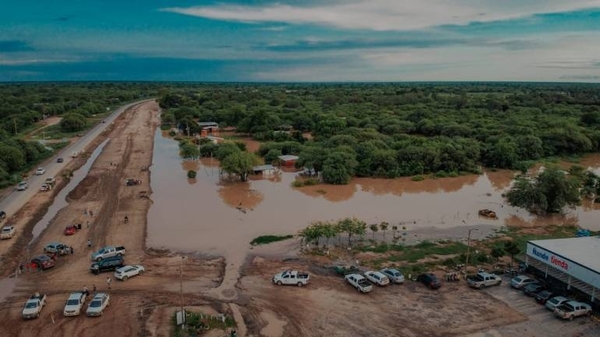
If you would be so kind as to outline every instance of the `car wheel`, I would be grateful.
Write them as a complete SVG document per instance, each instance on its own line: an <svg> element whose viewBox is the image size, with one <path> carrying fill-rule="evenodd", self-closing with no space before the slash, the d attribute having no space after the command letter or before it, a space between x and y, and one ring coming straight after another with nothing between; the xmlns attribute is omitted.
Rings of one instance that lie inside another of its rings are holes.
<svg viewBox="0 0 600 337"><path fill-rule="evenodd" d="M589 310L586 314L587 316L591 316L592 314L591 310L590 312Z"/></svg>
<svg viewBox="0 0 600 337"><path fill-rule="evenodd" d="M279 287L280 285L281 287L282 283L281 281L277 281L276 283Z"/></svg>
<svg viewBox="0 0 600 337"><path fill-rule="evenodd" d="M99 262L103 259L99 257L95 259L97 260L95 261Z"/></svg>
<svg viewBox="0 0 600 337"><path fill-rule="evenodd" d="M122 281L127 281L128 277L126 276L125 275L122 279Z"/></svg>
<svg viewBox="0 0 600 337"><path fill-rule="evenodd" d="M302 287L303 286L302 282L298 282L297 285L298 287Z"/></svg>
<svg viewBox="0 0 600 337"><path fill-rule="evenodd" d="M484 289L486 286L485 284L481 284L480 289Z"/></svg>
<svg viewBox="0 0 600 337"><path fill-rule="evenodd" d="M569 321L573 321L574 317L572 314L569 318Z"/></svg>

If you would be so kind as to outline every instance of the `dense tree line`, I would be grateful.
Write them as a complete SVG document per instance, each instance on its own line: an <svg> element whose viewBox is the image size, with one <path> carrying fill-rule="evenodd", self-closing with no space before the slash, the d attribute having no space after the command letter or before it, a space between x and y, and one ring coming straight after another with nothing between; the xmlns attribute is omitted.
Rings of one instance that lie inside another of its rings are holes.
<svg viewBox="0 0 600 337"><path fill-rule="evenodd" d="M60 126L64 132L76 132L89 127L88 119L93 115L106 112L107 107L114 107L141 98L159 96L161 91L167 92L163 84L109 83L43 83L31 84L6 84L0 85L0 187L18 182L21 178L21 173L33 167L42 160L52 155L52 151L47 148L37 141L26 141L24 135L35 128L35 124L45 118L56 116L63 117Z"/></svg>
<svg viewBox="0 0 600 337"><path fill-rule="evenodd" d="M503 168L524 169L540 158L555 156L568 156L599 151L600 142L600 86L579 84L501 84L466 83L460 84L268 85L198 85L172 89L160 98L164 125L187 128L193 133L201 131L196 121L214 121L265 142L258 153L269 163L283 153L300 156L299 164L320 172L327 183L346 184L352 176L398 177L432 173L443 176L480 171L480 166Z"/></svg>

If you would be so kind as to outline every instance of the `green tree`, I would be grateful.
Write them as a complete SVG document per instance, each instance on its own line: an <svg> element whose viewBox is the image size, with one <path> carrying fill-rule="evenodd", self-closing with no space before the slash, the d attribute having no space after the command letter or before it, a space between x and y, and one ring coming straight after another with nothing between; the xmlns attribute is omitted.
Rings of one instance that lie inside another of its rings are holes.
<svg viewBox="0 0 600 337"><path fill-rule="evenodd" d="M189 143L185 142L187 143L183 143L180 147L180 156L185 159L195 159L200 157L200 149L196 145Z"/></svg>
<svg viewBox="0 0 600 337"><path fill-rule="evenodd" d="M500 258L506 254L502 248L498 246L493 248L492 249L490 253L491 256L496 259L496 263L498 263Z"/></svg>
<svg viewBox="0 0 600 337"><path fill-rule="evenodd" d="M61 119L60 125L61 129L67 132L71 132L83 130L87 124L86 118L82 115L77 113L70 113L65 115L64 115L62 121Z"/></svg>
<svg viewBox="0 0 600 337"><path fill-rule="evenodd" d="M238 151L240 152L235 152L229 155L223 160L221 162L221 169L230 174L235 174L239 176L241 181L247 181L249 175L252 171L253 167L260 164L260 159L255 155L251 153Z"/></svg>
<svg viewBox="0 0 600 337"><path fill-rule="evenodd" d="M225 158L234 153L240 153L242 152L238 146L233 142L226 142L221 144L220 144L215 154L215 159L216 157L219 161L223 161Z"/></svg>
<svg viewBox="0 0 600 337"><path fill-rule="evenodd" d="M506 241L504 245L503 250L508 253L511 257L511 262L514 263L514 256L518 255L521 251L517 244L515 242L511 241Z"/></svg>
<svg viewBox="0 0 600 337"><path fill-rule="evenodd" d="M19 148L12 146L8 145L0 144L0 157L2 161L6 163L6 168L9 173L15 172L21 170L26 163L26 159L24 153Z"/></svg>
<svg viewBox="0 0 600 337"><path fill-rule="evenodd" d="M300 153L297 165L305 167L314 170L317 175L323 170L323 166L326 159L327 159L328 153L327 149L319 146L306 146Z"/></svg>
<svg viewBox="0 0 600 337"><path fill-rule="evenodd" d="M375 239L375 234L378 232L379 228L377 224L372 224L370 225L369 226L369 227L372 232L372 237L374 241Z"/></svg>
<svg viewBox="0 0 600 337"><path fill-rule="evenodd" d="M383 232L383 237L385 241L386 231L388 230L389 224L388 222L381 222L379 226L380 226L381 231Z"/></svg>
<svg viewBox="0 0 600 337"><path fill-rule="evenodd" d="M514 206L525 208L534 213L560 213L565 206L574 206L580 204L580 194L579 190L582 186L582 182L579 178L568 175L557 167L551 166L547 168L534 179L530 179L522 176L517 178L515 183L511 189L506 195L509 203Z"/></svg>
<svg viewBox="0 0 600 337"><path fill-rule="evenodd" d="M348 184L355 171L354 171L358 163L355 158L356 156L346 152L339 151L329 154L324 163L322 175L325 182L338 185Z"/></svg>

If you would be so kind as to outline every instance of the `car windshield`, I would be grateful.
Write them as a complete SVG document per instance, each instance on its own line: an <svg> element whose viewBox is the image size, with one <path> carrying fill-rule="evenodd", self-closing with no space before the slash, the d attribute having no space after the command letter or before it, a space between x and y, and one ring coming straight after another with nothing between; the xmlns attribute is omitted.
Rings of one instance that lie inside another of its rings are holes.
<svg viewBox="0 0 600 337"><path fill-rule="evenodd" d="M79 304L79 300L75 299L71 299L67 301L67 305L71 306L72 305L77 305Z"/></svg>
<svg viewBox="0 0 600 337"><path fill-rule="evenodd" d="M94 300L90 303L90 307L94 308L101 307L102 303L102 301L100 300Z"/></svg>
<svg viewBox="0 0 600 337"><path fill-rule="evenodd" d="M358 281L358 284L362 286L367 286L370 284L364 279L362 279Z"/></svg>
<svg viewBox="0 0 600 337"><path fill-rule="evenodd" d="M38 306L37 303L38 302L27 302L25 308L30 308L28 309L35 308Z"/></svg>
<svg viewBox="0 0 600 337"><path fill-rule="evenodd" d="M11 229L9 228L4 228L3 227L2 232L10 232Z"/></svg>

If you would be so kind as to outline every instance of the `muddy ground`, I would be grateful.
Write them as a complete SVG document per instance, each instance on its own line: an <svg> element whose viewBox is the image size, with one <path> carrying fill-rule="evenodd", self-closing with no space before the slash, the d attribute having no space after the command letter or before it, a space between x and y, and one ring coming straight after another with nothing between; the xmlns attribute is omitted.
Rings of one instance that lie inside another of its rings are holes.
<svg viewBox="0 0 600 337"><path fill-rule="evenodd" d="M68 197L69 205L59 212L32 247L30 254L41 252L45 244L56 240L74 247L74 254L59 258L56 267L44 272L26 272L19 276L17 287L10 298L0 305L0 336L171 336L171 316L180 306L214 316L225 314L235 319L239 336L457 336L528 319L524 315L484 292L474 291L461 284L446 283L439 291L432 291L414 282L377 289L369 295L359 294L323 265L323 260L299 258L283 244L283 252L274 253L264 248L258 248L247 259L231 289L222 289L227 262L223 258L180 254L145 248L147 212L151 204L150 173L141 169L151 165L154 133L159 122L157 103L144 103L125 112L108 133L109 142L93 165L88 175ZM111 290L107 289L106 279L111 273L94 276L89 271L89 253L105 245L126 245L126 264L143 264L148 272L124 282L113 280ZM111 294L111 304L102 317L94 318L81 317L67 318L62 316L63 305L70 292L81 290L84 285ZM308 287L277 287L269 280L274 273L288 268L307 270L313 275ZM48 295L48 304L39 319L24 322L19 316L24 302L35 290ZM38 195L16 217L26 226L33 226L31 219L38 218L51 199L50 194ZM10 272L18 262L29 257L23 249L28 235L24 234L2 252L4 260L16 264L5 267L5 272ZM63 236L65 224L82 223L84 228L72 236ZM126 177L142 180L141 186L124 186ZM206 336L223 336L224 331L212 331ZM92 240L92 248L87 247L87 239ZM126 215L130 223L123 223Z"/></svg>

